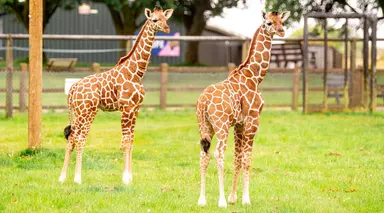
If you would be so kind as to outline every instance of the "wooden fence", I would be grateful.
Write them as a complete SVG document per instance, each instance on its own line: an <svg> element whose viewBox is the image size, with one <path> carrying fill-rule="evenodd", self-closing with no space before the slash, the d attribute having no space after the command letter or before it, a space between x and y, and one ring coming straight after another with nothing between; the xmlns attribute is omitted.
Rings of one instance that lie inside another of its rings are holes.
<svg viewBox="0 0 384 213"><path fill-rule="evenodd" d="M146 92L160 92L159 104L143 105L143 107L153 107L162 109L173 108L183 108L194 107L196 104L171 104L167 103L167 96L168 92L202 92L206 87L170 87L168 83L168 76L172 73L227 73L231 71L235 68L235 65L231 63L226 66L216 67L179 67L167 66L169 65L164 63L159 66L149 66L147 72L160 72L160 76L159 81L161 85L157 88L146 88ZM27 108L27 76L28 68L27 64L21 64L19 68L10 70L8 69L0 71L7 71L7 88L0 88L0 93L6 93L6 104L4 105L0 103L0 109L6 109L6 114L12 116L11 108L24 112ZM270 68L268 71L269 74L291 74L292 86L286 87L263 87L261 92L291 92L292 96L291 104L285 104L269 105L269 107L284 107L296 110L300 107L299 100L299 96L302 91L300 80L302 72L300 68L289 69L285 68ZM89 72L90 74L109 70L112 67L101 67L97 64L95 64L91 67L87 68L86 67L73 69L70 73L83 72ZM19 79L20 84L18 89L13 89L12 80L13 72L20 72ZM43 93L64 93L64 87L62 88L43 88ZM67 105L42 105L43 109L66 109ZM19 93L19 106L14 106L11 93ZM339 68L341 69L332 69L328 72L339 73L343 73L345 69ZM322 73L324 69L311 69L309 73ZM311 87L309 91L323 91L323 87ZM378 69L378 72L384 72L384 70ZM219 79L216 81L223 80L224 79ZM340 87L340 91L344 90Z"/></svg>
<svg viewBox="0 0 384 213"><path fill-rule="evenodd" d="M194 107L196 104L167 104L167 92L202 92L206 87L170 87L168 84L168 76L172 73L227 73L231 71L236 67L232 62L226 66L216 67L179 67L167 66L169 65L164 63L159 66L149 66L147 72L160 72L160 76L159 80L160 84L159 88L146 88L146 92L160 92L159 100L159 104L149 105L143 105L143 107L157 107L161 109L174 108L183 108ZM23 113L27 108L27 76L28 68L27 64L21 64L18 69L13 70L13 72L20 72L19 79L20 82L19 89L13 89L12 84L7 84L7 88L0 88L0 93L7 93L6 100L7 105L0 104L0 109L6 109L7 113L9 113L11 107ZM292 104L272 105L272 107L290 107L295 110L299 107L299 103L298 99L300 91L300 69L293 69L277 68L275 69L271 69L267 72L275 74L280 73L284 74L288 73L292 73L292 87L262 88L262 91L269 92L292 92ZM74 73L79 72L89 72L90 74L109 70L111 67L102 67L95 65L90 68L76 68L70 71ZM64 87L62 88L43 88L42 93L64 93ZM66 109L67 105L42 105L43 109ZM19 106L12 105L12 93L19 93ZM12 76L7 80L9 82L13 82ZM225 79L219 79L216 81L223 80Z"/></svg>

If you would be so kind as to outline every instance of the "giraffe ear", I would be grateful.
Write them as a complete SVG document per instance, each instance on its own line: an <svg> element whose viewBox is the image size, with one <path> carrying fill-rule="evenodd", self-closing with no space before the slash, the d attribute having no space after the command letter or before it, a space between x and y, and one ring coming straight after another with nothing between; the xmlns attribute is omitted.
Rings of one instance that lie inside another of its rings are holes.
<svg viewBox="0 0 384 213"><path fill-rule="evenodd" d="M267 18L267 14L265 10L261 10L262 15L262 19L265 20Z"/></svg>
<svg viewBox="0 0 384 213"><path fill-rule="evenodd" d="M290 15L290 11L285 11L280 14L282 22L285 22Z"/></svg>
<svg viewBox="0 0 384 213"><path fill-rule="evenodd" d="M146 8L145 9L145 15L149 20L151 17L152 13L150 9Z"/></svg>
<svg viewBox="0 0 384 213"><path fill-rule="evenodd" d="M165 16L167 20L172 16L174 10L172 9L168 9L164 11L164 16Z"/></svg>

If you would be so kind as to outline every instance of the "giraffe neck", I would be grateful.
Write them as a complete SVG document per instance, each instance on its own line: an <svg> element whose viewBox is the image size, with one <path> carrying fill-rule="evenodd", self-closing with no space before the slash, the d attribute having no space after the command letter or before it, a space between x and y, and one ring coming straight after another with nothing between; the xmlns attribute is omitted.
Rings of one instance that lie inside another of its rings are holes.
<svg viewBox="0 0 384 213"><path fill-rule="evenodd" d="M155 39L156 32L151 26L148 19L141 29L132 48L128 54L120 59L117 65L122 65L127 68L130 73L133 74L133 79L140 81L143 77L148 66L154 39ZM124 69L119 69L122 70Z"/></svg>
<svg viewBox="0 0 384 213"><path fill-rule="evenodd" d="M268 32L265 25L263 23L258 29L255 33L251 42L250 48L246 60L239 66L238 70L239 74L242 74L248 77L256 78L259 83L261 82L266 73L269 66L270 58L270 54L272 43L273 33Z"/></svg>

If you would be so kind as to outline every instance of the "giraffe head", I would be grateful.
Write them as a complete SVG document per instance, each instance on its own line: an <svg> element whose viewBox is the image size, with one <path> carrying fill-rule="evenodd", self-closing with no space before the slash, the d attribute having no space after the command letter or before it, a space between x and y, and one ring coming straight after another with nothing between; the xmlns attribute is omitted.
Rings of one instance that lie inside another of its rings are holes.
<svg viewBox="0 0 384 213"><path fill-rule="evenodd" d="M153 11L152 13L151 10L147 8L145 10L145 15L150 22L150 24L153 30L157 31L161 31L167 33L171 32L170 31L170 28L168 24L167 25L167 21L171 16L173 12L173 9L168 9L164 11L163 11L161 7L157 6L156 6Z"/></svg>
<svg viewBox="0 0 384 213"><path fill-rule="evenodd" d="M281 37L284 37L285 33L283 26L283 24L287 19L290 15L290 12L288 11L284 11L286 12L279 13L275 11L270 13L266 13L265 11L262 11L262 16L264 21L263 24L265 25L265 29L271 33L272 35L276 33L278 35Z"/></svg>

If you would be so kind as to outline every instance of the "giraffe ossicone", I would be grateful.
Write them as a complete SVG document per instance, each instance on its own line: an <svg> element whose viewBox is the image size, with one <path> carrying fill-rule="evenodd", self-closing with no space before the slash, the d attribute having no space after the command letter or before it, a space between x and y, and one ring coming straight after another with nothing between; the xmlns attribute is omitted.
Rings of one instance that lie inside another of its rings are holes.
<svg viewBox="0 0 384 213"><path fill-rule="evenodd" d="M84 78L72 85L69 92L68 99L69 124L64 130L64 134L67 140L63 169L60 176L59 181L63 183L67 176L67 172L71 153L76 147L76 165L74 182L81 185L81 177L82 155L86 139L92 123L99 109L106 111L115 111L119 110L121 113L121 123L122 131L121 148L124 154L124 162L123 181L126 185L132 181L132 154L134 135L134 129L139 109L145 95L145 91L141 82L148 65L155 36L158 31L169 33L170 28L166 21L171 17L173 10L169 9L164 11L158 6L152 11L146 8L144 13L147 19L145 23L137 37L136 41L131 50L127 55L121 58L114 68L106 72L92 75Z"/></svg>
<svg viewBox="0 0 384 213"><path fill-rule="evenodd" d="M272 41L274 35L284 36L285 34L282 24L289 17L290 13L286 12L281 13L275 12L268 13L262 12L263 16L263 23L257 30L253 37L247 57L243 63L229 74L226 80L210 86L205 89L198 99L196 110L200 133L201 145L200 159L201 187L200 196L198 201L198 205L206 205L205 193L206 177L206 173L210 158L209 148L213 136L216 135L217 139L217 144L214 154L218 171L219 185L219 198L218 207L227 207L224 192L224 152L226 148L229 131L230 126L234 126L234 141L235 147L234 170L234 176L231 193L228 198L230 204L236 203L237 198L236 189L241 168L243 172L243 185L242 204L247 205L251 204L249 194L249 172L251 164L253 140L259 127L259 118L264 104L264 100L260 91L260 84L267 72L269 66Z"/></svg>

